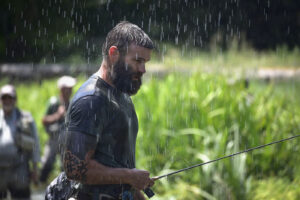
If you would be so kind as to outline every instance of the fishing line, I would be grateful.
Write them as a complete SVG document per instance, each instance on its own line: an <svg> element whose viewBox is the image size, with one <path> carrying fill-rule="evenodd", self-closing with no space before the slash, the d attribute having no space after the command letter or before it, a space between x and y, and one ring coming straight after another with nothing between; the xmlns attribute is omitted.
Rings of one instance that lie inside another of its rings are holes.
<svg viewBox="0 0 300 200"><path fill-rule="evenodd" d="M245 153L268 146L275 144L277 144L286 141L294 139L298 137L300 137L300 134L291 137L276 141L262 145L247 149L243 151L235 153L222 157L206 162L198 164L185 168L169 173L164 175L153 177L154 180L156 180L173 175L181 172L185 171L201 166L211 163L216 162L220 160L236 156L237 155Z"/></svg>

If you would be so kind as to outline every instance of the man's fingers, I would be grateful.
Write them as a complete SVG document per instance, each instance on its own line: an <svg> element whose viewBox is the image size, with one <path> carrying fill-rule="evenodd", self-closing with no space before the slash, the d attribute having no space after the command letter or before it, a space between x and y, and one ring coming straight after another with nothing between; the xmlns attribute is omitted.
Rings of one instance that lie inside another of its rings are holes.
<svg viewBox="0 0 300 200"><path fill-rule="evenodd" d="M143 190L154 185L155 177L154 179L149 177L150 175L150 173L149 172L144 170L132 169L133 175L134 175L132 180L132 184L131 185L135 188L139 190Z"/></svg>
<svg viewBox="0 0 300 200"><path fill-rule="evenodd" d="M149 186L147 187L152 187L154 184L155 183L153 179L151 178L149 182Z"/></svg>

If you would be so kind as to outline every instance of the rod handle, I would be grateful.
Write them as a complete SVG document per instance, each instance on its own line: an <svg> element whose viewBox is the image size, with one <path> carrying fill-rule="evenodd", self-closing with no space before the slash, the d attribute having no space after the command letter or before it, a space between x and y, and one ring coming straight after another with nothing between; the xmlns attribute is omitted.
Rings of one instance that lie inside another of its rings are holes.
<svg viewBox="0 0 300 200"><path fill-rule="evenodd" d="M143 190L144 192L147 196L149 198L153 197L155 194L149 187Z"/></svg>

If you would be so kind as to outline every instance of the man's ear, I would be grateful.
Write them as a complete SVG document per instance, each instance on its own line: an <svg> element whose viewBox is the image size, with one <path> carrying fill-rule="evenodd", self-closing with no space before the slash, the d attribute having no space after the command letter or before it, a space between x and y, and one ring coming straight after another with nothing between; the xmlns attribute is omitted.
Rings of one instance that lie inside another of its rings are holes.
<svg viewBox="0 0 300 200"><path fill-rule="evenodd" d="M115 64L119 59L120 53L117 47L116 46L112 46L109 48L108 55L109 59L112 64Z"/></svg>

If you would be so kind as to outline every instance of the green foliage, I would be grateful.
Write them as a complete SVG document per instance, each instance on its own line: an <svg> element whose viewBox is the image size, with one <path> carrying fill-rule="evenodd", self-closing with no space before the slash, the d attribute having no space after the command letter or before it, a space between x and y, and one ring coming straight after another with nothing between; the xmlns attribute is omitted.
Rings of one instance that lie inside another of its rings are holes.
<svg viewBox="0 0 300 200"><path fill-rule="evenodd" d="M280 84L263 85L265 83L254 83L248 90L244 86L244 82L240 81L231 84L226 77L196 73L190 76L184 76L176 74L172 74L163 79L151 79L142 88L138 95L134 97L134 101L140 122L140 129L138 141L138 157L139 165L147 168L155 175L161 175L174 170L184 168L191 165L211 160L219 157L290 136L294 134L300 133L299 120L295 113L299 112L299 107L294 99L297 90L288 90L289 86L280 88ZM190 191L173 186L179 184L183 188L197 186L200 190L188 192L190 195L179 199L209 198L204 195L210 195L218 199L245 199L250 188L251 178L266 177L271 174L293 178L298 165L296 141L291 141L226 160L187 172L158 182L156 188L159 193L167 196Z"/></svg>
<svg viewBox="0 0 300 200"><path fill-rule="evenodd" d="M279 199L292 200L299 199L300 197L300 191L299 187L300 183L300 179L298 178L292 181L286 178L280 178L272 177L267 179L261 180L257 180L252 183L256 186L254 186L250 194L248 199L255 200L275 200Z"/></svg>

